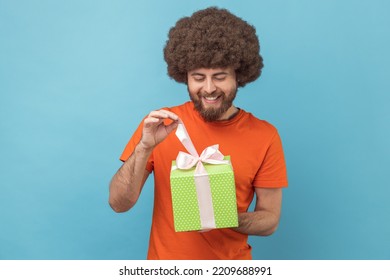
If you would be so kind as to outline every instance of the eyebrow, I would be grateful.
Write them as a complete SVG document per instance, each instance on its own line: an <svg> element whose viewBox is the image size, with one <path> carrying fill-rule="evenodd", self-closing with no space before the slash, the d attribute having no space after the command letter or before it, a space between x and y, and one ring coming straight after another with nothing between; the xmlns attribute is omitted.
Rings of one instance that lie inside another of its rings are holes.
<svg viewBox="0 0 390 280"><path fill-rule="evenodd" d="M213 76L223 75L227 75L230 73L223 71L219 72L218 72L212 75ZM190 75L192 76L205 76L207 75L197 72L195 72Z"/></svg>

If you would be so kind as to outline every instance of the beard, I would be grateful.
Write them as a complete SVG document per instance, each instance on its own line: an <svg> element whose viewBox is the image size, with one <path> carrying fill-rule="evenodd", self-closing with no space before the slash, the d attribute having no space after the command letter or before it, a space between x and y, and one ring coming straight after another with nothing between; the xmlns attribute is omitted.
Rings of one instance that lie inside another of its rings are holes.
<svg viewBox="0 0 390 280"><path fill-rule="evenodd" d="M233 89L227 94L219 90L213 95L218 96L222 99L221 104L218 108L205 108L202 101L202 97L209 94L204 94L200 92L196 94L196 96L190 93L190 98L194 104L196 110L206 122L211 122L219 120L222 116L232 105L237 93L237 88Z"/></svg>

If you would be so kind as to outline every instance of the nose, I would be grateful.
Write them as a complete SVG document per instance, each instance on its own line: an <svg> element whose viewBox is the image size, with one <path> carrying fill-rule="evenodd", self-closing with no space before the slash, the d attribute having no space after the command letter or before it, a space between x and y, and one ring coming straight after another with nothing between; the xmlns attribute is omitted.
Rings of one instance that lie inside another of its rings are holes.
<svg viewBox="0 0 390 280"><path fill-rule="evenodd" d="M212 79L206 79L204 87L204 91L208 94L211 94L216 91L216 87Z"/></svg>

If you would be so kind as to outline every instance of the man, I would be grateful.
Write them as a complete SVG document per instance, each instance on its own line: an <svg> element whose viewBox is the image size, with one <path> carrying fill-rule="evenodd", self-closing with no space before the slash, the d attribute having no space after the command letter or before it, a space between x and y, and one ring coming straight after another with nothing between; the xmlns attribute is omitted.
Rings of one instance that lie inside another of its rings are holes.
<svg viewBox="0 0 390 280"><path fill-rule="evenodd" d="M175 107L150 112L137 129L127 145L121 157L123 164L111 180L109 203L116 212L125 212L134 206L150 173L154 172L155 184L155 195L153 216L148 255L148 259L251 259L251 246L247 243L248 235L257 235L264 236L272 234L278 226L281 210L282 188L287 186L286 170L281 141L276 129L270 124L237 107L233 103L238 88L257 79L260 75L263 65L259 50L259 44L254 27L226 10L212 7L196 12L192 16L180 19L170 31L164 51L164 57L168 66L168 74L178 82L186 83L191 101ZM238 228L215 229L205 232L175 232L170 187L170 175L171 163L184 148L174 133L179 121L183 122L198 152L213 144L219 144L220 150L224 155L230 155L235 177L239 224ZM255 194L256 204L253 212L248 212L248 208Z"/></svg>

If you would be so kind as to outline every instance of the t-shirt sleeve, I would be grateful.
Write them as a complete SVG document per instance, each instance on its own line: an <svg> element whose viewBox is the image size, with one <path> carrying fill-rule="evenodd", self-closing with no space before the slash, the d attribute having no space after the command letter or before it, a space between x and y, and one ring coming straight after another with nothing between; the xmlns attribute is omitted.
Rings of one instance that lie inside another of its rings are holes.
<svg viewBox="0 0 390 280"><path fill-rule="evenodd" d="M124 162L130 157L134 150L136 146L139 142L142 136L143 122L144 121L142 121L134 133L125 147L120 157L120 160ZM150 172L154 171L153 170L153 153L152 153L148 160L146 167L146 169Z"/></svg>
<svg viewBox="0 0 390 280"><path fill-rule="evenodd" d="M264 187L268 188L279 187L287 187L288 183L286 165L283 151L282 144L280 137L277 131L275 131L265 155L264 159L255 177L253 184L256 187Z"/></svg>

